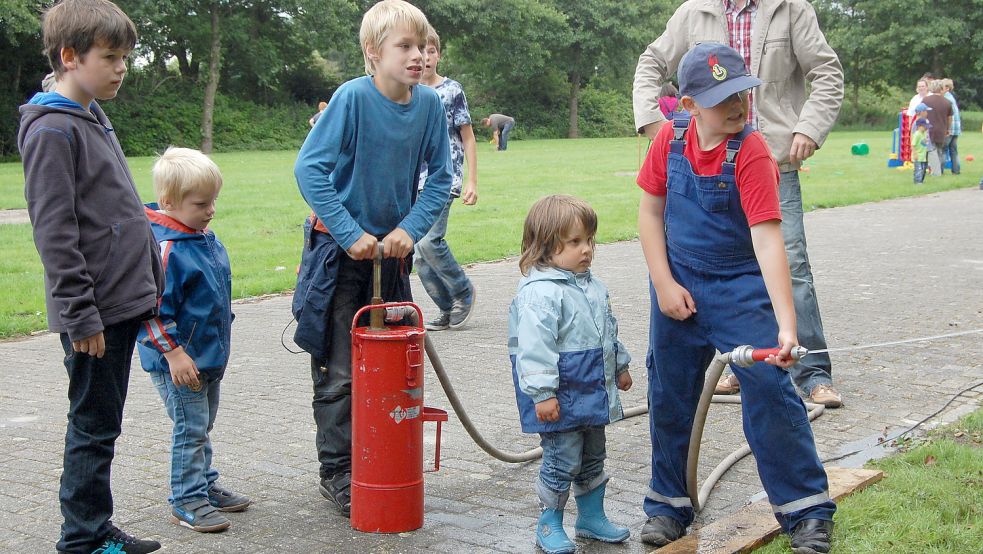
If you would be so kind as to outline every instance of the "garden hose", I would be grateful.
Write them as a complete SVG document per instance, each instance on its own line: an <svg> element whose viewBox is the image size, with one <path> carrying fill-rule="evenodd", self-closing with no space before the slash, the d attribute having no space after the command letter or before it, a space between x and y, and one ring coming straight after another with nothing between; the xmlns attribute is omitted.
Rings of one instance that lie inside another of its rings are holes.
<svg viewBox="0 0 983 554"><path fill-rule="evenodd" d="M698 486L697 477L697 469L702 436L707 414L711 403L741 403L740 396L713 395L713 391L724 368L730 361L731 353L725 353L715 357L707 372L704 388L697 407L691 435L687 466L687 489L695 512L700 512L714 486L728 469L751 452L749 445L745 444L726 457L711 473L702 486ZM456 415L474 442L489 455L499 460L509 463L522 463L542 458L542 448L538 447L519 453L507 452L500 450L485 439L474 425L452 385L429 334L425 338L425 350L442 388ZM638 406L624 410L624 419L648 413L648 406ZM807 403L810 421L822 415L825 406Z"/></svg>

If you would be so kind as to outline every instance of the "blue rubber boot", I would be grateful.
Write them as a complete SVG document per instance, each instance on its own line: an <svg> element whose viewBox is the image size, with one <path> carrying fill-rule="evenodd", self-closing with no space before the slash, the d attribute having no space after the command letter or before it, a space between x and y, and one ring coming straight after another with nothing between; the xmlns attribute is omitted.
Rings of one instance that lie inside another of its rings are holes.
<svg viewBox="0 0 983 554"><path fill-rule="evenodd" d="M573 554L576 550L576 545L569 539L564 530L562 525L563 515L563 510L544 509L539 519L536 536L536 545L548 554Z"/></svg>
<svg viewBox="0 0 983 554"><path fill-rule="evenodd" d="M575 497L578 509L578 516L575 527L577 537L592 539L608 543L621 543L630 537L629 528L619 527L611 523L604 512L603 504L606 482L585 494Z"/></svg>

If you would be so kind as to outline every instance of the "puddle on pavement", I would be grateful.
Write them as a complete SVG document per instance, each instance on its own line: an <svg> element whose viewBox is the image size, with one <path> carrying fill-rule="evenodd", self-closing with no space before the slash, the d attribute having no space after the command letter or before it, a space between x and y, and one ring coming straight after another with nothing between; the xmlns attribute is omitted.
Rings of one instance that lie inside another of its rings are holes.
<svg viewBox="0 0 983 554"><path fill-rule="evenodd" d="M861 468L867 462L871 460L880 459L896 452L899 449L894 445L894 441L883 441L886 435L880 434L874 435L842 445L836 455L841 456L850 452L859 451L855 453L833 462L837 467L852 468Z"/></svg>

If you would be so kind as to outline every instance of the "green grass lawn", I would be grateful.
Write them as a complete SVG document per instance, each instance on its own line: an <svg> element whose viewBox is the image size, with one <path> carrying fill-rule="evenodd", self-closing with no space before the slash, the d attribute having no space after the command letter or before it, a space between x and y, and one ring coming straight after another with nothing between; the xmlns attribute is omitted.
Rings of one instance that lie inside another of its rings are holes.
<svg viewBox="0 0 983 554"><path fill-rule="evenodd" d="M529 205L543 194L570 193L587 199L599 213L598 242L611 242L635 237L638 193L633 174L638 169L640 141L634 138L608 139L514 141L506 153L495 152L488 143L479 144L479 203L471 208L457 204L451 214L448 239L461 263L497 259L518 253L522 223ZM213 228L228 248L232 262L234 292L237 298L292 289L302 241L302 223L308 211L298 192L292 172L296 151L215 154L214 158L222 170L225 180ZM960 137L960 153L979 155L981 162L965 162L962 176L931 180L918 188L911 183L911 172L886 168L891 133L879 131L834 132L824 147L811 159L801 177L806 210L975 186L983 172L983 135L970 132ZM5 291L0 301L0 337L13 336L44 328L42 271L28 225L0 225L0 288ZM25 208L21 165L0 163L0 209ZM144 157L128 159L144 201L153 201L150 173L153 158ZM850 156L850 144L868 142L872 154L863 158Z"/></svg>
<svg viewBox="0 0 983 554"><path fill-rule="evenodd" d="M836 513L832 553L866 554L894 553L929 554L980 552L983 541L983 420L982 409L956 423L930 434L928 439L900 454L868 465L886 472L884 480L840 502ZM758 551L763 554L786 553L790 550L788 538L783 536Z"/></svg>

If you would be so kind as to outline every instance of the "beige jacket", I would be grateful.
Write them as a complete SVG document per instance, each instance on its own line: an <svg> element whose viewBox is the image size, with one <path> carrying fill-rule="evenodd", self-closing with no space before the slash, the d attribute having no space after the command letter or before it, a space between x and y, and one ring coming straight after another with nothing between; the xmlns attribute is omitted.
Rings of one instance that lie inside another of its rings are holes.
<svg viewBox="0 0 983 554"><path fill-rule="evenodd" d="M843 95L843 74L840 62L819 28L814 8L805 0L759 0L753 28L750 73L763 81L754 98L758 130L762 132L782 171L795 171L799 165L790 163L789 156L793 133L802 133L822 146L838 115ZM723 0L690 0L678 8L668 21L664 33L641 54L634 77L633 100L636 129L640 130L648 124L666 120L658 106L659 91L663 82L675 73L682 56L698 42L729 43Z"/></svg>

